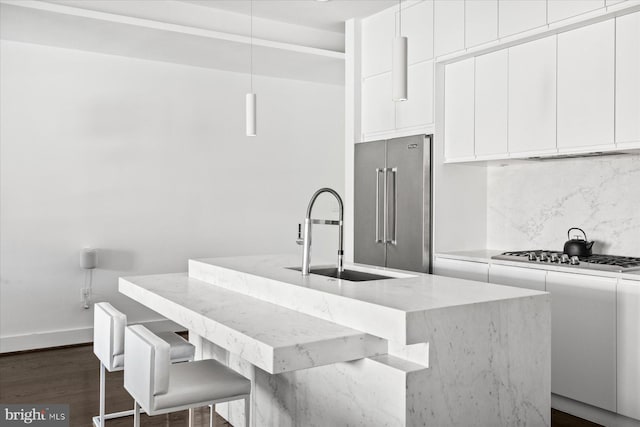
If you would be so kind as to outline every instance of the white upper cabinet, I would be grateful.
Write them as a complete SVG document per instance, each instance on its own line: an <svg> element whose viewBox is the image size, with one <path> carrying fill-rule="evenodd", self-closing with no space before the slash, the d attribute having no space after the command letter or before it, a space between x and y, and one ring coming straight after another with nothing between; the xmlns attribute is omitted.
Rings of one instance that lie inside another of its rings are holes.
<svg viewBox="0 0 640 427"><path fill-rule="evenodd" d="M433 123L433 63L431 60L408 66L408 101L396 102L396 128L400 129L419 126L427 124Z"/></svg>
<svg viewBox="0 0 640 427"><path fill-rule="evenodd" d="M616 18L616 117L615 130L617 143L640 142L640 11L632 14Z"/></svg>
<svg viewBox="0 0 640 427"><path fill-rule="evenodd" d="M614 19L558 34L558 85L557 89L558 127L557 143L559 150L608 145L614 148L614 121L615 59L614 55L615 33Z"/></svg>
<svg viewBox="0 0 640 427"><path fill-rule="evenodd" d="M362 130L363 134L392 130L394 129L395 113L395 104L392 100L392 88L391 73L386 73L364 79L362 83Z"/></svg>
<svg viewBox="0 0 640 427"><path fill-rule="evenodd" d="M448 64L445 69L444 143L445 147L445 160L475 160L474 149L474 57L459 62Z"/></svg>
<svg viewBox="0 0 640 427"><path fill-rule="evenodd" d="M508 51L507 49L476 57L475 72L475 154L478 159L494 156L502 157L508 152L507 133L508 77Z"/></svg>
<svg viewBox="0 0 640 427"><path fill-rule="evenodd" d="M508 117L508 142L510 154L526 153L531 154L549 153L556 150L556 37L553 36L509 48Z"/></svg>
<svg viewBox="0 0 640 427"><path fill-rule="evenodd" d="M366 77L388 71L391 71L392 57L392 41L395 34L395 13L388 11L384 11L363 19L361 28L362 34L362 53L361 57L362 65L362 76Z"/></svg>
<svg viewBox="0 0 640 427"><path fill-rule="evenodd" d="M498 0L466 0L465 5L465 47L471 47L498 39Z"/></svg>
<svg viewBox="0 0 640 427"><path fill-rule="evenodd" d="M434 41L434 50L435 56L440 56L464 49L465 45L465 27L465 4L464 0L435 0Z"/></svg>
<svg viewBox="0 0 640 427"><path fill-rule="evenodd" d="M548 0L548 17L549 23L555 22L601 8L605 7L605 0Z"/></svg>
<svg viewBox="0 0 640 427"><path fill-rule="evenodd" d="M552 329L551 356L551 392L610 411L616 411L616 279L578 274L571 274L548 271L546 281L546 290L551 293Z"/></svg>
<svg viewBox="0 0 640 427"><path fill-rule="evenodd" d="M413 64L433 58L433 1L423 1L409 7L402 9L401 17L396 12L398 22L401 26L402 35L408 37L408 60L409 64Z"/></svg>
<svg viewBox="0 0 640 427"><path fill-rule="evenodd" d="M640 420L640 296L640 281L620 280L618 284L617 295L617 337L618 341L617 352L617 410L620 414Z"/></svg>
<svg viewBox="0 0 640 427"><path fill-rule="evenodd" d="M499 36L504 37L542 26L547 24L547 4L546 0L499 0Z"/></svg>

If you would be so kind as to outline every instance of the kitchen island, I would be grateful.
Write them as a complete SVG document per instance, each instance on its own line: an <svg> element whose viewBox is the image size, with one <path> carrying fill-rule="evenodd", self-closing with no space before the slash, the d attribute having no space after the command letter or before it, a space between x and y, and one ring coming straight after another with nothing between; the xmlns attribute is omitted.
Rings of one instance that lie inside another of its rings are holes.
<svg viewBox="0 0 640 427"><path fill-rule="evenodd" d="M250 378L253 382L252 405L252 426L422 426L550 425L550 310L548 293L438 276L350 264L346 268L390 277L382 280L354 282L317 275L304 276L290 268L300 266L300 257L293 254L190 260L188 273L121 278L119 291L188 329L190 341L197 345L197 358L215 358ZM217 405L217 411L233 425L244 425L242 404Z"/></svg>

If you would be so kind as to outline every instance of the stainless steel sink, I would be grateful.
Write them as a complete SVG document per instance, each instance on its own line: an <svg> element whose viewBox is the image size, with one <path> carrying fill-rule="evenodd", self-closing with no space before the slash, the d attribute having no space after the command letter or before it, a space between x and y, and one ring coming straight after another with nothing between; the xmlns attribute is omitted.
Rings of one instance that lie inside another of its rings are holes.
<svg viewBox="0 0 640 427"><path fill-rule="evenodd" d="M368 281L388 279L392 279L396 277L385 276L354 270L345 269L340 273L336 267L320 267L314 268L310 268L310 273L338 279L357 282L364 281ZM301 267L289 267L289 269L294 270L301 271Z"/></svg>

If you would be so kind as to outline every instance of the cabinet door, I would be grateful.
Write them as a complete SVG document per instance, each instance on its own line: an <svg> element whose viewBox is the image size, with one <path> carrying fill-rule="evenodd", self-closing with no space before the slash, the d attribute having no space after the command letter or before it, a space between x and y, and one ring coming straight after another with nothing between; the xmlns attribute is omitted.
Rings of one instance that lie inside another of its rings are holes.
<svg viewBox="0 0 640 427"><path fill-rule="evenodd" d="M611 411L616 412L616 279L592 276L554 272L547 272L546 290L551 293L552 323L552 377L551 387L553 393Z"/></svg>
<svg viewBox="0 0 640 427"><path fill-rule="evenodd" d="M392 41L395 34L395 12L391 10L387 10L377 14L373 15L362 20L362 58L362 76L367 77L387 71L391 71L392 61Z"/></svg>
<svg viewBox="0 0 640 427"><path fill-rule="evenodd" d="M489 267L489 281L490 283L517 287L541 291L545 291L545 280L547 272L543 270L510 266L493 264Z"/></svg>
<svg viewBox="0 0 640 427"><path fill-rule="evenodd" d="M392 88L391 73L385 73L379 75L367 78L363 80L362 89L362 132L365 134L376 132L393 130L395 123L395 107L392 98Z"/></svg>
<svg viewBox="0 0 640 427"><path fill-rule="evenodd" d="M396 109L396 127L400 129L405 128L425 125L433 123L433 61L426 61L409 66L408 71L408 97L407 101L399 102L395 103Z"/></svg>
<svg viewBox="0 0 640 427"><path fill-rule="evenodd" d="M549 23L555 22L582 14L594 10L605 7L605 0L548 0L548 19Z"/></svg>
<svg viewBox="0 0 640 427"><path fill-rule="evenodd" d="M498 39L498 0L467 0L465 3L465 47L471 47Z"/></svg>
<svg viewBox="0 0 640 427"><path fill-rule="evenodd" d="M408 37L408 63L413 64L433 58L433 1L422 1L416 4L402 9L401 22L402 35ZM398 16L398 21L400 24L400 17Z"/></svg>
<svg viewBox="0 0 640 427"><path fill-rule="evenodd" d="M546 24L547 5L545 0L499 0L499 36L504 37L536 28Z"/></svg>
<svg viewBox="0 0 640 427"><path fill-rule="evenodd" d="M488 264L486 263L449 259L447 258L436 257L434 261L433 274L438 275L476 281L487 282L488 280Z"/></svg>
<svg viewBox="0 0 640 427"><path fill-rule="evenodd" d="M553 36L509 48L509 78L508 87L509 93L508 116L508 142L510 154L527 153L544 153L555 152L556 148L556 38Z"/></svg>
<svg viewBox="0 0 640 427"><path fill-rule="evenodd" d="M557 89L558 127L557 144L559 150L595 146L614 145L614 82L615 64L614 45L615 27L614 20L606 21L563 33L558 35L558 85Z"/></svg>
<svg viewBox="0 0 640 427"><path fill-rule="evenodd" d="M475 76L475 156L479 158L501 155L502 159L508 157L507 135L508 75L508 50L503 50L476 57Z"/></svg>
<svg viewBox="0 0 640 427"><path fill-rule="evenodd" d="M444 132L445 160L467 160L474 159L474 57L465 60L447 65L445 71L445 115Z"/></svg>
<svg viewBox="0 0 640 427"><path fill-rule="evenodd" d="M617 405L617 413L640 420L640 281L620 280L618 284L617 303L618 328L617 333L618 344L617 349L617 394L618 398Z"/></svg>
<svg viewBox="0 0 640 427"><path fill-rule="evenodd" d="M434 50L435 56L443 55L464 49L465 43L464 33L465 33L464 25L465 7L464 0L435 0L434 27Z"/></svg>
<svg viewBox="0 0 640 427"><path fill-rule="evenodd" d="M640 142L640 12L630 14L616 18L616 130L616 143Z"/></svg>

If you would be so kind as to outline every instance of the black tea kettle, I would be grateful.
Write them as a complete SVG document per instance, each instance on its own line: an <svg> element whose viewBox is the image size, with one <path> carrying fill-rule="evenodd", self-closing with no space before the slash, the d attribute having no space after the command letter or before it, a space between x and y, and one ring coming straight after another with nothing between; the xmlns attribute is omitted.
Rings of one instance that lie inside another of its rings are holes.
<svg viewBox="0 0 640 427"><path fill-rule="evenodd" d="M592 255L592 248L595 241L588 242L586 234L582 229L573 227L568 230L568 234L569 240L564 244L564 248L563 252L570 256L587 257ZM570 232L573 230L578 230L583 234L584 238L576 234L573 239L571 239Z"/></svg>

